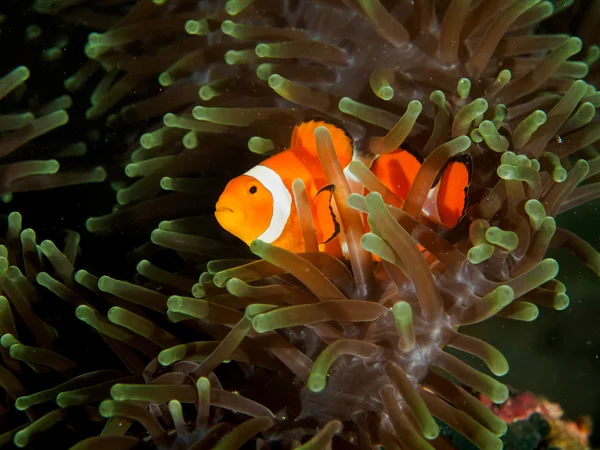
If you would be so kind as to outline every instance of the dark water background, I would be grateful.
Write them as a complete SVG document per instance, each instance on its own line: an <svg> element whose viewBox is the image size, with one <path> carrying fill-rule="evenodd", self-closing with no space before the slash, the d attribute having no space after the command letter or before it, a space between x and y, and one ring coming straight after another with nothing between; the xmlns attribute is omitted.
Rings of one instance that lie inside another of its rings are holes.
<svg viewBox="0 0 600 450"><path fill-rule="evenodd" d="M481 338L498 348L506 357L510 366L509 373L500 380L518 390L528 390L543 395L560 404L569 418L573 419L582 415L591 415L595 424L592 444L595 448L600 446L600 278L567 251L552 250L546 255L557 260L560 267L558 279L564 283L571 301L569 307L561 312L540 307L540 315L535 321L528 323L499 318L493 318L481 324L462 328L465 332ZM568 229L583 238L597 249L600 249L600 201L594 201L582 207L568 212L557 217L557 226ZM484 367L474 359L469 363Z"/></svg>

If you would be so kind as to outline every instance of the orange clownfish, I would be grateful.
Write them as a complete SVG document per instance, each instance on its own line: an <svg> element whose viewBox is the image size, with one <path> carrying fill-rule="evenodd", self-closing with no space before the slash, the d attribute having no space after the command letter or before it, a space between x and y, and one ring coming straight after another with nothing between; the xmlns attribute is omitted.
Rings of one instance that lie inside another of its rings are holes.
<svg viewBox="0 0 600 450"><path fill-rule="evenodd" d="M249 245L253 240L258 239L295 252L304 251L304 242L292 192L292 182L299 178L304 182L307 195L311 205L313 223L321 249L327 251L326 243L331 243L341 230L333 197L334 186L328 184L319 160L314 132L317 127L325 126L330 132L336 153L342 167L346 168L353 158L354 152L351 138L341 129L325 122L309 121L296 126L293 130L290 147L286 150L267 159L244 174L233 179L229 182L217 202L215 216L222 227ZM429 218L452 229L464 215L467 199L467 191L470 180L469 169L464 162L453 161L448 164L439 180L431 190L423 210ZM370 169L391 191L404 201L421 165L417 158L404 149L400 148L393 152L378 156Z"/></svg>

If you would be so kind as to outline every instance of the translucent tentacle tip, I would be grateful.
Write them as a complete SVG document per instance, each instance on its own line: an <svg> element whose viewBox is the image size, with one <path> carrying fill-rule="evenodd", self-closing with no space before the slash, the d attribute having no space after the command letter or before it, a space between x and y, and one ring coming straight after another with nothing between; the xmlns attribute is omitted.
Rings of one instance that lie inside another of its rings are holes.
<svg viewBox="0 0 600 450"><path fill-rule="evenodd" d="M320 373L322 372L317 372L313 370L311 373L307 383L307 385L311 392L317 393L321 392L325 389L326 385L326 374Z"/></svg>
<svg viewBox="0 0 600 450"><path fill-rule="evenodd" d="M274 328L271 323L268 316L265 314L257 314L252 320L252 325L255 331L259 333L264 333L270 331Z"/></svg>

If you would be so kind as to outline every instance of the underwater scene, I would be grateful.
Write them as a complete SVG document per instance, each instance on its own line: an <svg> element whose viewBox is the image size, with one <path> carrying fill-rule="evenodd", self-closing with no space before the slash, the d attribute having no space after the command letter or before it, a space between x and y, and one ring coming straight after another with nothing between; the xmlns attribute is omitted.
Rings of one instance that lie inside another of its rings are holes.
<svg viewBox="0 0 600 450"><path fill-rule="evenodd" d="M0 449L317 450L578 450L600 448L600 112L600 0L0 0Z"/></svg>

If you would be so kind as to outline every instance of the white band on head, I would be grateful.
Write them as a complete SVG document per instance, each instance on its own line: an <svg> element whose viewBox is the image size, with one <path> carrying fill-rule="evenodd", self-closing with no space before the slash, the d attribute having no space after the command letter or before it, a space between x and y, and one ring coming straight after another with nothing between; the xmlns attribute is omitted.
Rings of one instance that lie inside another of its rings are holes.
<svg viewBox="0 0 600 450"><path fill-rule="evenodd" d="M271 243L280 237L289 218L291 213L292 197L288 189L277 172L267 166L257 165L244 174L254 178L259 182L271 193L273 200L273 212L269 226L258 238L268 243Z"/></svg>

